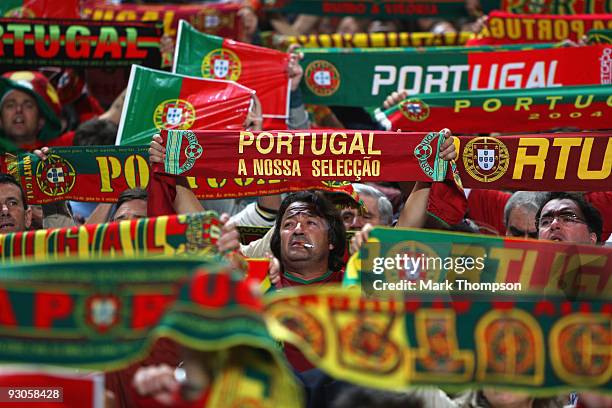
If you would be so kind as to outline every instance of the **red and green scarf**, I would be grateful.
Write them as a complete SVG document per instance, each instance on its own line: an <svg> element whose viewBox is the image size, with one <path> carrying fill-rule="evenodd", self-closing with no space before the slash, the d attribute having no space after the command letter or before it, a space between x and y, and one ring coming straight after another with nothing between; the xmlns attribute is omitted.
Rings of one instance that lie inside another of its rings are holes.
<svg viewBox="0 0 612 408"><path fill-rule="evenodd" d="M301 393L280 353L276 343L269 334L262 315L263 309L258 292L250 287L251 283L223 264L202 258L189 260L164 258L103 261L44 263L4 266L0 283L0 358L4 363L38 364L111 371L125 367L141 359L158 337L166 337L191 350L209 353L207 363L217 368L211 382L207 407L244 406L248 403L263 407L301 406Z"/></svg>
<svg viewBox="0 0 612 408"><path fill-rule="evenodd" d="M566 40L578 42L592 29L612 29L612 19L611 14L548 15L536 14L516 14L498 11L493 11L489 15L486 25L476 40L470 41L470 44L494 44L527 43L560 42Z"/></svg>
<svg viewBox="0 0 612 408"><path fill-rule="evenodd" d="M156 21L163 22L164 33L172 37L176 36L180 20L184 20L202 32L229 38L238 38L242 32L242 27L238 13L241 5L236 3L216 4L212 2L206 2L202 4L145 4L114 4L106 3L95 0L85 0L81 9L83 18L94 20L115 21Z"/></svg>
<svg viewBox="0 0 612 408"><path fill-rule="evenodd" d="M301 88L305 103L332 105L375 107L381 106L388 95L395 91L406 90L409 95L452 92L514 89L524 89L609 84L609 68L606 62L610 52L610 46L601 45L561 48L553 48L551 43L546 49L539 45L511 45L479 48L463 47L435 47L417 49L304 49L304 58L300 63L305 71ZM576 61L581 61L581 69L576 71Z"/></svg>
<svg viewBox="0 0 612 408"><path fill-rule="evenodd" d="M140 64L156 68L160 67L161 59L159 50L161 34L161 28L152 23L122 22L115 22L111 25L106 22L54 19L46 19L0 18L0 39L2 43L0 50L0 65L12 70L22 66L25 70L37 66L48 66L52 60L54 66L109 68L113 67L128 67L134 64Z"/></svg>
<svg viewBox="0 0 612 408"><path fill-rule="evenodd" d="M456 133L470 134L499 132L503 133L516 132L533 132L548 131L560 128L574 128L584 130L612 129L612 85L597 85L595 86L579 86L533 89L510 89L486 91L471 91L412 95L398 104L384 111L380 109L375 111L374 117L386 130L423 131L438 127L442 124Z"/></svg>
<svg viewBox="0 0 612 408"><path fill-rule="evenodd" d="M469 295L457 296L451 301L442 297L437 299L387 300L360 297L357 291L327 286L323 288L308 287L284 290L266 298L266 315L272 325L272 335L297 347L313 364L335 378L368 387L381 388L396 392L414 387L432 386L451 392L460 392L467 388L500 387L542 397L580 390L609 391L611 338L610 333L611 308L609 303L602 299L567 303L564 298L552 297L547 298L515 295L505 301L480 301Z"/></svg>

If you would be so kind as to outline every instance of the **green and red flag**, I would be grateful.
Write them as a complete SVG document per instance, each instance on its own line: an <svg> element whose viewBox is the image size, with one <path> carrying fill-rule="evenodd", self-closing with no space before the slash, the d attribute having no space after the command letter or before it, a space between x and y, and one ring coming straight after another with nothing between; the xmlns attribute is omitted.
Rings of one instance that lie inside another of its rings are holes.
<svg viewBox="0 0 612 408"><path fill-rule="evenodd" d="M568 40L579 42L591 29L612 29L612 14L589 14L567 15L521 14L515 14L496 10L489 14L486 24L475 40L470 41L470 45L487 44L532 43L557 42Z"/></svg>
<svg viewBox="0 0 612 408"><path fill-rule="evenodd" d="M82 5L82 17L92 20L115 21L154 21L163 22L164 33L175 38L180 20L186 20L199 31L228 38L239 38L242 32L242 27L238 13L242 5L237 2L219 3L207 2L200 4L116 4L94 0L85 0Z"/></svg>
<svg viewBox="0 0 612 408"><path fill-rule="evenodd" d="M192 77L150 69L134 65L131 72L116 141L116 145L136 145L149 143L153 134L158 133L162 129L243 129L253 95L253 91L235 82Z"/></svg>
<svg viewBox="0 0 612 408"><path fill-rule="evenodd" d="M102 67L128 67L135 63L153 67L160 67L160 49L161 28L154 23L122 22L110 23L78 20L5 18L0 18L0 65L12 69L19 67L30 69L37 66Z"/></svg>
<svg viewBox="0 0 612 408"><path fill-rule="evenodd" d="M387 110L377 109L374 114L376 120L387 130L426 131L442 124L456 133L469 134L499 132L537 132L569 127L586 130L612 129L612 85L597 85L595 86L576 86L535 89L510 89L487 91L472 91L413 95Z"/></svg>
<svg viewBox="0 0 612 408"><path fill-rule="evenodd" d="M289 55L282 52L201 33L185 21L180 21L173 69L175 73L197 77L235 81L255 91L261 103L265 128L282 129L286 128L285 122L288 118L290 89L287 68Z"/></svg>
<svg viewBox="0 0 612 408"><path fill-rule="evenodd" d="M0 3L0 17L31 18L71 19L80 19L79 0L64 0L60 1L52 0L3 0Z"/></svg>
<svg viewBox="0 0 612 408"><path fill-rule="evenodd" d="M584 85L608 84L609 72L608 57L611 51L610 46L600 45L560 48L544 48L540 45L509 45L500 47L485 47L474 49L467 47L408 49L304 49L304 59L300 62L305 70L301 87L305 103L352 106L375 107L381 106L386 97L394 91L407 90L409 95L416 94L503 89L521 89ZM576 70L576 61L580 61L581 70Z"/></svg>

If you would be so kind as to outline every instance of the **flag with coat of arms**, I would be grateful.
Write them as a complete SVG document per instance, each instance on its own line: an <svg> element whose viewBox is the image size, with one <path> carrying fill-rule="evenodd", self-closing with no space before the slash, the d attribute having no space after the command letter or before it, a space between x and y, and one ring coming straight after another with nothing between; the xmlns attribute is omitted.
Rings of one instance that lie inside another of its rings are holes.
<svg viewBox="0 0 612 408"><path fill-rule="evenodd" d="M166 129L215 130L223 129L230 130L243 130L254 92L250 89L231 81L198 78L161 71L133 65L130 76L126 96L116 141L116 145L137 145L148 144L154 134Z"/></svg>
<svg viewBox="0 0 612 408"><path fill-rule="evenodd" d="M173 69L175 73L213 79L218 79L235 81L256 91L262 106L262 113L265 129L286 129L286 122L289 112L289 105L290 83L287 70L289 59L289 54L274 50L202 33L182 19L179 24Z"/></svg>

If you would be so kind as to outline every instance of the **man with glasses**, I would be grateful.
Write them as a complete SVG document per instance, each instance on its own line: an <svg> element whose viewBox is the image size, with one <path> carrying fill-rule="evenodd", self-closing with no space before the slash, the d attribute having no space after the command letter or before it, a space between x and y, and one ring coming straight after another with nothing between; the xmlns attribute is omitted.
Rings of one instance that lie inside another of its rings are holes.
<svg viewBox="0 0 612 408"><path fill-rule="evenodd" d="M536 226L538 230L538 239L584 244L590 244L594 245L601 242L603 223L601 216L598 210L584 200L583 196L579 194L562 192L554 192L547 195L539 209L536 215Z"/></svg>

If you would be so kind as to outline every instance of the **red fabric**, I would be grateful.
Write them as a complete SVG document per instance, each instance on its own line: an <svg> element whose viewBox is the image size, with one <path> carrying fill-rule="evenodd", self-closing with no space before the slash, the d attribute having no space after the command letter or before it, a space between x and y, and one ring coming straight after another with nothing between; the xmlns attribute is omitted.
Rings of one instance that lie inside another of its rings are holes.
<svg viewBox="0 0 612 408"><path fill-rule="evenodd" d="M104 110L96 98L88 94L83 94L75 103L76 112L79 116L79 123L83 123L100 115L104 113Z"/></svg>
<svg viewBox="0 0 612 408"><path fill-rule="evenodd" d="M105 379L106 389L114 393L118 407L149 407L156 408L165 406L148 397L143 397L139 395L132 385L134 375L140 367L155 365L166 364L172 367L178 366L181 360L179 354L178 345L169 339L161 338L154 344L148 357L141 361L133 364L126 368L118 371L108 372L105 375Z"/></svg>
<svg viewBox="0 0 612 408"><path fill-rule="evenodd" d="M480 225L490 226L497 231L499 235L505 235L506 228L504 224L504 208L511 194L502 191L479 189L472 189L467 199L468 217Z"/></svg>
<svg viewBox="0 0 612 408"><path fill-rule="evenodd" d="M432 184L427 207L427 212L442 220L450 225L456 225L462 221L466 213L468 204L463 190L456 185L454 181L450 180L443 182L436 182Z"/></svg>
<svg viewBox="0 0 612 408"><path fill-rule="evenodd" d="M612 191L605 191L601 192L592 192L584 194L585 199L590 203L596 208L597 208L601 215L603 220L603 225L602 242L607 241L612 233Z"/></svg>
<svg viewBox="0 0 612 408"><path fill-rule="evenodd" d="M176 197L176 179L172 176L159 173L157 171L163 171L163 164L153 164L150 170L151 175L148 187L147 188L148 197L147 204L147 217L154 217L175 214L175 212L173 204Z"/></svg>
<svg viewBox="0 0 612 408"><path fill-rule="evenodd" d="M22 148L23 150L30 151L44 147L53 147L68 146L72 146L75 133L75 131L68 131L58 137L45 142L39 141L35 143L27 145L23 145Z"/></svg>

